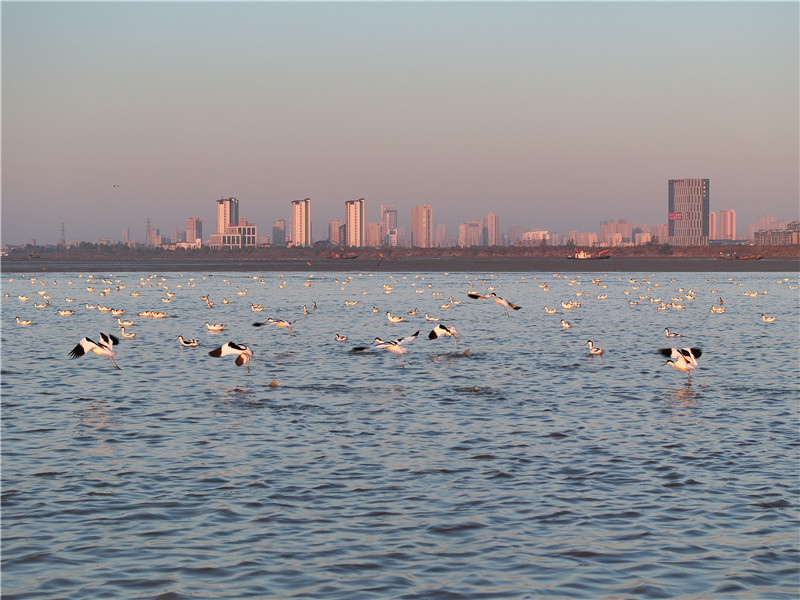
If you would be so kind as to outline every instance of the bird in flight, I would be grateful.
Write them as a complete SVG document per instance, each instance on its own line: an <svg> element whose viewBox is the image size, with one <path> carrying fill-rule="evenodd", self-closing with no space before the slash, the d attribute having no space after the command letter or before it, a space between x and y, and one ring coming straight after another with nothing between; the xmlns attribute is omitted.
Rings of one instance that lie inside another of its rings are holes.
<svg viewBox="0 0 800 600"><path fill-rule="evenodd" d="M407 345L416 339L420 332L418 331L413 334L406 337L388 341L383 340L377 336L372 346L353 347L352 352L358 352L373 349L385 349L396 355L400 363L401 367L405 368L400 357L406 354L408 350ZM411 364L406 357L406 361L410 366Z"/></svg>
<svg viewBox="0 0 800 600"><path fill-rule="evenodd" d="M442 324L437 324L429 334L428 337L430 339L437 339L442 336L448 336L453 337L456 344L456 348L458 348L458 332L454 326L446 326Z"/></svg>
<svg viewBox="0 0 800 600"><path fill-rule="evenodd" d="M98 343L87 337L82 338L80 342L73 348L69 355L72 358L77 358L89 352L102 356L107 356L115 369L120 369L115 360L116 352L112 347L119 344L119 339L113 335L107 334L100 332L100 342Z"/></svg>
<svg viewBox="0 0 800 600"><path fill-rule="evenodd" d="M487 299L494 300L495 302L503 307L504 313L507 317L509 315L508 309L519 310L522 308L498 296L493 292L488 295L484 296L473 292L468 292L468 297L475 299Z"/></svg>
<svg viewBox="0 0 800 600"><path fill-rule="evenodd" d="M255 356L252 350L246 346L232 342L229 342L209 352L209 355L213 357L219 357L231 355L236 355L235 365L239 366L245 366L248 372L250 372L250 368L247 363Z"/></svg>

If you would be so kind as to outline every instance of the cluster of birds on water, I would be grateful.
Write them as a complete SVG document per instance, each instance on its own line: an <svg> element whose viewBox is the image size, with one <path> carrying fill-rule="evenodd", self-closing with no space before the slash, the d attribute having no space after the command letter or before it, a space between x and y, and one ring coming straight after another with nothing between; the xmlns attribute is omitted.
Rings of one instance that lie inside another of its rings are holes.
<svg viewBox="0 0 800 600"><path fill-rule="evenodd" d="M115 348L120 342L120 338L110 333L100 332L98 341L84 336L69 353L70 358L77 358L89 354L107 357L114 369L121 369L116 361L117 352ZM692 373L698 366L698 359L703 355L700 347L668 347L657 349L659 353L667 359L664 364L686 373L690 382ZM363 352L371 350L385 350L395 355L401 367L412 365L407 356L409 345L419 337L420 329L411 335L387 340L375 337L371 346L357 346L352 348L351 352ZM246 344L230 341L208 352L209 356L217 358L233 355L236 366L243 366L250 372L249 362L254 358L254 351ZM470 291L466 294L470 299L492 301L501 307L505 316L510 316L512 311L520 311L522 307L498 295L493 291L487 294ZM86 308L110 313L116 317L122 339L134 338L136 334L125 329L134 325L133 321L120 319L125 309L116 309L98 304L92 305L87 303ZM452 337L459 349L459 333L453 325L437 323L426 336L432 340L442 337ZM286 329L290 336L295 336L293 321L271 318L264 321L253 322L254 327L273 326ZM199 340L177 335L180 347L196 347L200 346ZM589 356L600 356L605 352L590 339L586 343ZM225 324L205 321L204 325L210 333L225 331ZM144 311L139 313L139 317L163 318L167 313L158 311ZM175 294L160 282L156 282L165 292L164 302L171 302ZM581 306L580 302L562 300L561 305L565 311ZM389 323L399 323L404 321L404 317L385 311ZM724 302L720 296L719 303L712 306L711 313L725 312ZM665 327L664 336L670 340L684 336ZM46 308L52 295L40 290L39 294L48 301L44 304L35 304L36 308ZM662 310L663 300L644 295L639 299L649 299L654 303L660 303L656 310ZM16 316L16 323L23 326L32 325L32 320L24 320ZM252 312L263 312L263 305L250 303ZM768 323L775 322L776 317L761 314L761 320ZM682 308L683 304L675 304L683 298L672 298L671 306L676 309ZM236 287L236 295L246 296L249 289ZM201 298L210 309L214 304L207 294ZM72 310L58 310L59 315L66 316L74 314ZM568 329L573 325L561 318L561 328ZM460 302L450 297L443 308ZM687 300L694 300L694 293L690 290L684 295ZM438 321L438 318L425 313L425 321ZM337 333L335 339L339 341L347 341L347 337ZM554 314L557 310L544 306L546 314ZM142 284L148 284L156 275L142 279ZM111 292L109 286L100 292L101 297ZM112 285L114 280L102 278L102 283ZM25 302L30 298L20 293L19 300ZM746 296L756 297L757 292L743 292ZM384 292L391 293L391 286L384 284ZM357 301L344 300L346 305L355 305ZM538 285L549 292L548 283ZM124 290L125 284L116 286L116 291ZM303 313L309 314L308 306L303 305ZM130 296L140 296L142 292L132 292ZM413 309L408 315L417 315L417 309ZM87 291L95 291L96 287L88 286ZM606 294L598 294L599 299L607 298ZM228 304L228 299L223 297L222 304ZM66 297L66 302L75 302L72 298ZM311 310L318 308L315 301ZM305 282L307 288L310 284L310 279ZM376 306L372 312L379 312ZM599 283L597 278L591 282ZM286 285L282 281L281 288Z"/></svg>

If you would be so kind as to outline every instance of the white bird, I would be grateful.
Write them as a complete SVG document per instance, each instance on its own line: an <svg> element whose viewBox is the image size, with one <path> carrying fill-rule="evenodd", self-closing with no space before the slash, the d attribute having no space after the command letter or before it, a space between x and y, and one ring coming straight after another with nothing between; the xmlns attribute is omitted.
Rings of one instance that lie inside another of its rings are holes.
<svg viewBox="0 0 800 600"><path fill-rule="evenodd" d="M32 320L21 320L17 315L16 320L16 324L24 326L28 326L32 324Z"/></svg>
<svg viewBox="0 0 800 600"><path fill-rule="evenodd" d="M396 355L402 368L405 368L401 359L401 355L405 355L409 349L405 347L416 339L420 332L416 331L413 335L388 341L385 341L377 337L375 338L373 346L359 347L352 348L352 351L357 352L372 349L385 349ZM412 364L406 359L409 365Z"/></svg>
<svg viewBox="0 0 800 600"><path fill-rule="evenodd" d="M439 319L440 318L431 316L427 313L425 313L425 317L426 321L432 322L439 321Z"/></svg>
<svg viewBox="0 0 800 600"><path fill-rule="evenodd" d="M572 324L568 322L566 322L563 318L560 322L563 329L571 328L572 326Z"/></svg>
<svg viewBox="0 0 800 600"><path fill-rule="evenodd" d="M72 310L63 310L59 309L57 313L61 316L65 316L74 315L76 311Z"/></svg>
<svg viewBox="0 0 800 600"><path fill-rule="evenodd" d="M493 292L486 296L481 295L473 292L468 292L468 297L475 299L490 299L495 301L495 302L503 307L504 313L507 317L509 315L508 309L518 310L522 308L498 296Z"/></svg>
<svg viewBox="0 0 800 600"><path fill-rule="evenodd" d="M208 331L220 331L224 330L225 326L225 324L210 324L208 321L203 324L207 327Z"/></svg>
<svg viewBox="0 0 800 600"><path fill-rule="evenodd" d="M726 309L724 306L716 307L718 306L712 305L710 311L711 313L720 314L725 313Z"/></svg>
<svg viewBox="0 0 800 600"><path fill-rule="evenodd" d="M246 346L234 343L235 342L229 342L224 345L209 352L209 355L213 357L220 357L230 355L236 355L235 365L240 366L245 366L249 374L250 370L248 363L254 356L254 354L252 350Z"/></svg>
<svg viewBox="0 0 800 600"><path fill-rule="evenodd" d="M668 328L665 328L664 330L666 338L683 337L682 335L678 333L670 332Z"/></svg>
<svg viewBox="0 0 800 600"><path fill-rule="evenodd" d="M117 320L119 328L120 327L129 327L134 325L134 321L129 321L131 320L122 321L118 316Z"/></svg>
<svg viewBox="0 0 800 600"><path fill-rule="evenodd" d="M770 323L775 322L776 318L777 317L773 316L768 317L764 314L761 315L761 320L765 322Z"/></svg>
<svg viewBox="0 0 800 600"><path fill-rule="evenodd" d="M347 336L343 336L337 333L335 337L335 340L338 341L347 341L348 337Z"/></svg>
<svg viewBox="0 0 800 600"><path fill-rule="evenodd" d="M544 308L546 313L549 314L555 314L557 311L557 309L552 309L548 308L545 304Z"/></svg>
<svg viewBox="0 0 800 600"><path fill-rule="evenodd" d="M437 324L429 334L428 337L430 339L437 339L442 336L450 336L454 338L456 344L456 348L458 348L458 332L454 326L446 326L441 324Z"/></svg>
<svg viewBox="0 0 800 600"><path fill-rule="evenodd" d="M603 349L595 347L592 340L587 340L587 344L589 347L589 354L592 355L602 355L603 353Z"/></svg>
<svg viewBox="0 0 800 600"><path fill-rule="evenodd" d="M197 347L199 344L198 340L194 339L185 339L182 335L178 335L178 339L182 347Z"/></svg>
<svg viewBox="0 0 800 600"><path fill-rule="evenodd" d="M691 379L691 371L695 370L698 365L697 360L702 354L701 348L683 348L679 349L673 348L662 348L658 350L660 354L669 358L665 363L671 365L676 369L687 373L689 383Z"/></svg>
<svg viewBox="0 0 800 600"><path fill-rule="evenodd" d="M112 335L100 332L101 341L97 343L86 337L82 338L80 342L73 348L69 355L72 358L77 358L89 352L102 356L107 356L115 369L120 369L115 360L116 352L112 347L119 344L119 339Z"/></svg>
<svg viewBox="0 0 800 600"><path fill-rule="evenodd" d="M121 327L121 334L123 339L132 339L136 337L136 333L126 333L125 328L126 327Z"/></svg>
<svg viewBox="0 0 800 600"><path fill-rule="evenodd" d="M389 321L389 322L394 323L398 323L403 321L405 319L401 316L396 316L392 315L390 311L387 311L386 314Z"/></svg>
<svg viewBox="0 0 800 600"><path fill-rule="evenodd" d="M294 321L289 321L280 319L276 319L269 317L266 322L254 322L253 325L255 327L260 327L264 326L268 324L272 324L280 328L287 328L289 331L291 336L295 336L293 329L293 325Z"/></svg>

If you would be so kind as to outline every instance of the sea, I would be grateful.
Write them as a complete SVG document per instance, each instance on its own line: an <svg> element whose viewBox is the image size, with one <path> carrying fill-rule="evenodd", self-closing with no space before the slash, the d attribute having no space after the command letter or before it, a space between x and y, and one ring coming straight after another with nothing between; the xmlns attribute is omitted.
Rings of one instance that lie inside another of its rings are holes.
<svg viewBox="0 0 800 600"><path fill-rule="evenodd" d="M2 600L93 599L660 599L796 599L800 594L800 419L800 301L798 273L730 273L358 272L348 272L35 272L3 274L1 395L2 405ZM118 337L116 363L94 353L70 359L70 352L85 337L99 342L101 332ZM696 370L688 373L672 368L660 348L699 348ZM211 357L209 352L229 342L250 347L255 357L241 367L233 356ZM400 356L374 344L416 334ZM459 336L428 337L436 324L455 327ZM134 321L124 339L117 319ZM178 336L199 341L197 347L181 347ZM221 332L210 332L205 323L225 325ZM277 326L268 319L291 321L291 328ZM490 293L520 308L501 306ZM588 341L604 353L590 356Z"/></svg>

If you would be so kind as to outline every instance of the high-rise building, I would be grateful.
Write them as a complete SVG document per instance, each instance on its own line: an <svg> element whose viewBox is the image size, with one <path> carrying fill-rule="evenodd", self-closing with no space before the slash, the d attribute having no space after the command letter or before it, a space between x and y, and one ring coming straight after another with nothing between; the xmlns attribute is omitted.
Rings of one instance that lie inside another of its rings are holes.
<svg viewBox="0 0 800 600"><path fill-rule="evenodd" d="M688 179L672 179L668 181L668 208L669 244L682 246L697 245L707 245L709 240L709 210L710 200L709 179L692 178Z"/></svg>
<svg viewBox="0 0 800 600"><path fill-rule="evenodd" d="M717 235L717 230L716 213L710 210L709 215L709 240L716 240L718 236Z"/></svg>
<svg viewBox="0 0 800 600"><path fill-rule="evenodd" d="M669 232L669 228L667 223L661 223L652 225L650 229L651 236L651 240L662 244L666 244L670 241L668 240Z"/></svg>
<svg viewBox="0 0 800 600"><path fill-rule="evenodd" d="M286 243L286 222L284 219L280 219L273 222L272 227L272 245L277 246L284 246Z"/></svg>
<svg viewBox="0 0 800 600"><path fill-rule="evenodd" d="M482 223L479 221L468 221L459 224L459 229L458 246L465 247L480 246Z"/></svg>
<svg viewBox="0 0 800 600"><path fill-rule="evenodd" d="M312 227L310 209L310 199L306 198L303 200L298 200L292 201L292 232L291 240L293 246L307 247L312 245Z"/></svg>
<svg viewBox="0 0 800 600"><path fill-rule="evenodd" d="M186 239L187 243L197 243L198 239L202 245L202 219L195 217L186 218Z"/></svg>
<svg viewBox="0 0 800 600"><path fill-rule="evenodd" d="M427 248L433 247L433 227L432 206L429 204L421 204L412 207L412 227L411 229L412 237L411 241L412 247Z"/></svg>
<svg viewBox="0 0 800 600"><path fill-rule="evenodd" d="M381 205L381 215L382 233L384 237L383 244L389 246L397 246L398 231L397 212L394 206L387 206Z"/></svg>
<svg viewBox="0 0 800 600"><path fill-rule="evenodd" d="M127 228L127 227L122 229L121 239L121 243L126 246L129 244L130 238L130 228Z"/></svg>
<svg viewBox="0 0 800 600"><path fill-rule="evenodd" d="M617 246L624 242L633 242L633 226L631 222L626 220L617 219L613 221L601 221L598 239L602 245Z"/></svg>
<svg viewBox="0 0 800 600"><path fill-rule="evenodd" d="M718 239L725 240L736 240L736 210L720 210L719 215Z"/></svg>
<svg viewBox="0 0 800 600"><path fill-rule="evenodd" d="M447 246L447 232L445 224L436 224L434 227L435 234L434 235L434 242L436 247L442 248Z"/></svg>
<svg viewBox="0 0 800 600"><path fill-rule="evenodd" d="M499 219L497 215L493 213L489 213L484 218L482 222L482 244L488 246L496 246L500 245L500 240Z"/></svg>
<svg viewBox="0 0 800 600"><path fill-rule="evenodd" d="M228 228L237 227L239 220L238 200L232 197L225 199L223 198L217 201L217 216L216 233L221 234L226 233Z"/></svg>
<svg viewBox="0 0 800 600"><path fill-rule="evenodd" d="M365 234L364 245L368 247L380 247L382 244L382 237L383 239L382 231L383 227L381 222L367 222L365 225Z"/></svg>
<svg viewBox="0 0 800 600"><path fill-rule="evenodd" d="M344 242L346 247L362 247L364 243L365 211L365 200L362 198L345 202L345 229L346 233Z"/></svg>
<svg viewBox="0 0 800 600"><path fill-rule="evenodd" d="M338 245L342 244L342 239L340 235L340 230L342 226L343 222L341 219L336 219L328 222L328 240L331 244Z"/></svg>

